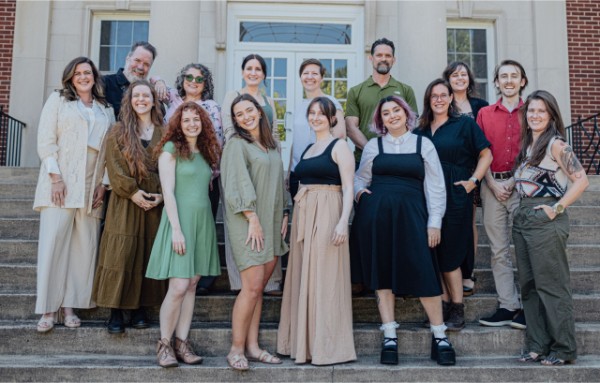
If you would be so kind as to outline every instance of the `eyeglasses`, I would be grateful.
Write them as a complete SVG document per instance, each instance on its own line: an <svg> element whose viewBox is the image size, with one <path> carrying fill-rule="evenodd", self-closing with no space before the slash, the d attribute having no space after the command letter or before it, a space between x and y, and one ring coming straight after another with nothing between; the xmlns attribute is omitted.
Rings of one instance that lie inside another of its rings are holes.
<svg viewBox="0 0 600 383"><path fill-rule="evenodd" d="M184 76L184 79L189 82L195 82L199 84L203 83L205 79L201 76L194 77L193 75L189 74Z"/></svg>
<svg viewBox="0 0 600 383"><path fill-rule="evenodd" d="M432 101L440 100L444 101L448 99L449 99L450 96L447 94L443 94L439 95L432 95L431 98Z"/></svg>

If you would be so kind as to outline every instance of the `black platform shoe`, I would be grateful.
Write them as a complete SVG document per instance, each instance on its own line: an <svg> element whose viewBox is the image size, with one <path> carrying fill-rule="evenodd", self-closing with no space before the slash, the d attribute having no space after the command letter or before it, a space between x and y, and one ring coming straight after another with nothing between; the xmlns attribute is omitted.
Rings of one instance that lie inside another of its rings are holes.
<svg viewBox="0 0 600 383"><path fill-rule="evenodd" d="M140 307L140 308L131 311L131 316L130 323L131 327L135 328L136 329L144 329L149 327L149 324L146 316L146 312L144 308Z"/></svg>
<svg viewBox="0 0 600 383"><path fill-rule="evenodd" d="M107 327L108 332L112 334L124 333L125 330L124 326L123 313L121 309L111 309L111 316L108 322Z"/></svg>
<svg viewBox="0 0 600 383"><path fill-rule="evenodd" d="M389 338L385 337L383 341L382 346L380 361L381 365L382 364L398 365L398 342L397 338Z"/></svg>
<svg viewBox="0 0 600 383"><path fill-rule="evenodd" d="M440 365L455 365L456 361L455 356L455 351L452 345L447 338L435 338L432 333L431 352L431 359L436 361ZM443 345L439 343L445 342L449 345Z"/></svg>

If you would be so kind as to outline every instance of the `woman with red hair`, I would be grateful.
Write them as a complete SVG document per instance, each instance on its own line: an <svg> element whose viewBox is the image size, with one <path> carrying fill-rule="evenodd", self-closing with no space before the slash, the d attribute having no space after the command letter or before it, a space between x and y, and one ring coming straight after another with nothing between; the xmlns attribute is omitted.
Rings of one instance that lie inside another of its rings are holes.
<svg viewBox="0 0 600 383"><path fill-rule="evenodd" d="M159 280L169 279L169 285L167 293L160 310L160 328L161 336L157 346L157 360L160 367L173 367L178 365L177 359L187 364L198 364L202 362L202 358L196 355L189 342L188 337L194 309L196 286L201 276L216 276L220 274L220 267L215 226L208 194L212 170L217 165L220 154L220 148L210 119L206 111L194 102L185 102L175 112L168 124L168 130L157 147L159 171L165 205L161 221L151 255L146 277ZM175 352L170 343L175 332Z"/></svg>

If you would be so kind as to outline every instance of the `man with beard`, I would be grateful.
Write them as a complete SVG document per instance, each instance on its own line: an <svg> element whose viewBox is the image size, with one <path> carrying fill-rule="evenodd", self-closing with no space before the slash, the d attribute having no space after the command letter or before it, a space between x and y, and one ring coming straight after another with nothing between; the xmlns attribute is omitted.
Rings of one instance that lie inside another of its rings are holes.
<svg viewBox="0 0 600 383"><path fill-rule="evenodd" d="M139 79L146 79L150 69L157 55L156 48L148 42L142 41L134 43L126 57L125 67L120 69L114 74L104 76L103 79L106 99L113 107L116 119L119 120L119 114L122 96L127 89L130 83ZM167 88L165 82L157 77L154 77L154 85L157 95L161 101L167 97Z"/></svg>
<svg viewBox="0 0 600 383"><path fill-rule="evenodd" d="M358 165L362 154L362 150L370 138L374 138L376 134L369 130L369 124L379 100L391 95L399 96L407 102L414 112L418 114L417 105L413 89L409 86L396 80L391 76L390 71L395 61L395 50L394 43L386 38L382 38L375 41L372 45L369 59L372 63L373 69L372 75L366 80L350 89L348 94L345 120L346 122L347 134L356 147L355 154L355 159Z"/></svg>

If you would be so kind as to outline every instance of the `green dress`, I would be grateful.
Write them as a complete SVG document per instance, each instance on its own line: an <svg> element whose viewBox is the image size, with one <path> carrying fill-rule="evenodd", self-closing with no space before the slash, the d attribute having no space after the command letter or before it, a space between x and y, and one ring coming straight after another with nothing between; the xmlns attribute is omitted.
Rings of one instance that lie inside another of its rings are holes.
<svg viewBox="0 0 600 383"><path fill-rule="evenodd" d="M285 196L283 180L283 166L281 158L277 150L269 150L265 152L256 145L234 135L225 146L221 162L221 177L224 191L225 213L226 224L232 248L233 257L240 271L252 266L262 265L288 252L288 248L281 235L281 228L283 217L283 210L287 203ZM255 211L258 216L264 235L264 249L260 252L253 251L250 244L245 244L248 233L248 223L242 211Z"/></svg>
<svg viewBox="0 0 600 383"><path fill-rule="evenodd" d="M183 256L174 252L172 246L172 228L165 208L162 214L161 220L151 254L147 270L146 277L154 279L181 278L190 278L197 275L206 276L215 276L220 275L220 269L215 224L211 210L211 206L208 194L210 177L212 173L210 167L200 153L194 153L191 160L176 158L175 183L175 196L180 224L185 240L186 252ZM164 151L175 154L175 148L173 143L169 141L163 147Z"/></svg>

